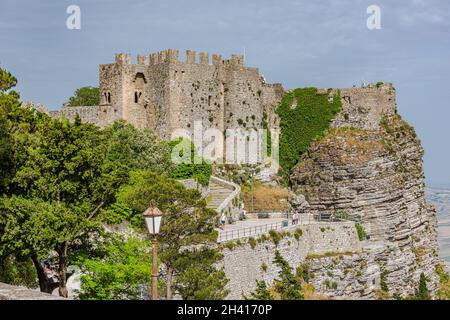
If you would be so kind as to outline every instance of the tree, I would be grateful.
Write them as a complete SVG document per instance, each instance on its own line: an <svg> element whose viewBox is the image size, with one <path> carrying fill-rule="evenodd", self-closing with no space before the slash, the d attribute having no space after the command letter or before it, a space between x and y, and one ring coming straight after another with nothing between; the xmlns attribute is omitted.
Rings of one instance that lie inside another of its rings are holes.
<svg viewBox="0 0 450 320"><path fill-rule="evenodd" d="M0 255L0 282L7 283L13 285L21 286L25 286L29 288L34 288L38 287L35 269L31 260L29 257L22 257L16 254L3 255L5 256Z"/></svg>
<svg viewBox="0 0 450 320"><path fill-rule="evenodd" d="M15 108L20 107L19 94L11 89L17 84L17 79L8 72L0 68L0 164L0 193L5 192L7 182L11 175L13 165L12 158L13 157L12 140L8 118L11 111Z"/></svg>
<svg viewBox="0 0 450 320"><path fill-rule="evenodd" d="M66 120L60 121L46 117L38 121L34 132L28 134L24 140L17 139L16 148L24 153L17 160L18 164L12 181L13 189L18 196L3 200L4 205L0 213L5 217L4 222L6 226L15 226L6 229L1 241L6 246L16 243L24 246L16 249L27 252L33 260L38 274L40 286L43 291L49 289L44 285L43 271L38 259L53 250L58 256L59 293L63 296L67 296L66 280L67 276L68 256L83 236L99 227L96 215L105 202L105 195L112 193L104 187L109 185L103 183L103 162L106 152L106 145L98 128L92 125L72 124ZM34 205L39 206L39 211L31 210Z"/></svg>
<svg viewBox="0 0 450 320"><path fill-rule="evenodd" d="M197 154L194 143L187 139L178 138L169 142L170 150L176 154L178 151L178 156L183 162L176 165L170 172L170 176L175 179L193 179L202 185L208 185L212 171L212 166L202 157Z"/></svg>
<svg viewBox="0 0 450 320"><path fill-rule="evenodd" d="M263 280L257 280L256 283L257 286L254 292L250 293L250 297L243 296L247 300L273 300L273 298L269 290L265 281Z"/></svg>
<svg viewBox="0 0 450 320"><path fill-rule="evenodd" d="M99 88L95 87L88 86L77 89L74 94L74 95L70 97L68 102L67 102L66 106L72 107L77 106L98 106L100 103L100 97Z"/></svg>
<svg viewBox="0 0 450 320"><path fill-rule="evenodd" d="M293 274L292 267L290 267L287 261L283 258L278 250L275 253L275 257L273 263L280 268L278 278L274 280L272 288L268 289L266 283L262 280L257 282L257 287L255 291L250 294L250 299L261 300L275 299L286 300L302 300L304 299L302 290L300 277Z"/></svg>
<svg viewBox="0 0 450 320"><path fill-rule="evenodd" d="M93 257L91 252L87 257L80 257L80 261L76 263L82 268L80 299L87 299L92 300L96 299L107 300L127 299L131 300L142 298L143 295L148 297L148 285L151 280L151 248L147 243L134 237L125 238L119 235L111 235L98 244L97 252Z"/></svg>
<svg viewBox="0 0 450 320"><path fill-rule="evenodd" d="M217 254L212 255L207 252L216 245L217 235L215 228L216 212L207 208L205 200L197 190L188 189L173 179L147 171L138 171L131 174L130 183L122 188L117 195L118 202L125 204L137 214L142 214L152 202L164 213L162 226L158 239L161 245L160 258L166 269L166 298L171 300L173 288L183 291L186 286L182 284L189 282L188 272L192 276L196 276L195 292L184 291L186 297L196 298L200 296L205 297L207 296L212 299L222 295L226 283L224 275L216 274L214 281L205 284L213 287L200 293L204 288L205 282L200 281L199 277L203 277L213 270L212 265L218 258ZM173 282L179 280L179 285L175 287ZM200 266L200 270L194 271L195 268Z"/></svg>
<svg viewBox="0 0 450 320"><path fill-rule="evenodd" d="M281 300L303 300L303 297L300 279L293 274L292 269L289 265L287 261L283 258L278 250L275 253L274 265L275 263L280 269L279 278L275 280L273 285L274 289L280 296Z"/></svg>
<svg viewBox="0 0 450 320"><path fill-rule="evenodd" d="M421 273L420 276L419 284L419 288L417 293L416 296L418 300L430 300L430 295L427 286L427 281L426 277L424 273Z"/></svg>
<svg viewBox="0 0 450 320"><path fill-rule="evenodd" d="M174 268L177 272L175 279L175 289L181 296L185 300L222 300L227 296L229 292L225 287L228 282L224 270L215 268L215 263L223 258L222 254L215 248L202 247L204 248L192 248L182 251L175 260Z"/></svg>
<svg viewBox="0 0 450 320"><path fill-rule="evenodd" d="M58 268L59 292L61 296L67 297L67 290L66 286L68 261L69 254L83 242L83 235L98 228L96 221L87 218L83 209L75 206L69 207L65 204L59 204L43 201L38 198L27 199L17 196L0 198L0 207L1 221L3 232L0 239L2 250L19 254L28 257L32 260L37 273L41 291L51 293L54 289L49 284L43 267L40 262L48 257L49 251L54 251L58 258Z"/></svg>

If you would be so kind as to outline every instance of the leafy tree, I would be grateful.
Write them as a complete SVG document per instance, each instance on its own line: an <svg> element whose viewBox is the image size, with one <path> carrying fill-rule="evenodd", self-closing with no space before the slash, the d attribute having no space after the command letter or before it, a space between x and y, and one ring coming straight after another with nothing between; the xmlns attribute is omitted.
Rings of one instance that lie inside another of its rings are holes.
<svg viewBox="0 0 450 320"><path fill-rule="evenodd" d="M419 287L418 291L416 295L417 299L422 300L430 300L430 296L429 291L427 287L427 281L426 277L424 273L421 273L420 276Z"/></svg>
<svg viewBox="0 0 450 320"><path fill-rule="evenodd" d="M123 236L115 235L107 238L103 243L99 242L97 252L95 256L90 255L85 257L80 257L77 263L82 269L80 299L99 300L111 300L124 299L133 300L148 296L148 285L151 281L151 248L147 243L134 237L124 238Z"/></svg>
<svg viewBox="0 0 450 320"><path fill-rule="evenodd" d="M36 125L35 131L24 135L26 138L18 139L15 147L23 152L21 158L16 158L18 165L12 183L15 193L19 195L3 200L3 209L0 213L5 217L4 221L6 228L1 241L6 245L24 245L15 249L28 253L35 263L42 291L48 290L44 283L43 271L37 260L54 249L58 256L58 270L60 295L67 296L66 281L67 277L68 255L86 233L97 228L96 215L105 202L105 195L112 193L104 187L109 185L103 183L103 161L106 151L106 146L98 128L92 125L72 124L65 120L61 121L43 117ZM39 206L40 211L32 210L34 205Z"/></svg>
<svg viewBox="0 0 450 320"><path fill-rule="evenodd" d="M13 143L10 130L9 119L9 113L15 108L20 108L19 94L11 89L17 84L17 79L8 72L0 68L0 164L1 162L0 171L0 191L1 193L5 192L7 181L11 177L13 164L12 157L13 159L13 149L12 147Z"/></svg>
<svg viewBox="0 0 450 320"><path fill-rule="evenodd" d="M170 150L175 153L179 152L178 156L182 159L182 163L176 165L171 172L171 177L175 179L188 179L192 178L202 185L208 185L210 177L212 173L212 166L202 157L197 155L195 145L191 141L186 139L179 138L169 142ZM186 156L185 152L189 152Z"/></svg>
<svg viewBox="0 0 450 320"><path fill-rule="evenodd" d="M29 288L35 288L39 286L36 279L36 272L32 262L29 257L22 257L19 255L14 254L10 254L5 256L0 256L0 282L6 283L19 286L25 286Z"/></svg>
<svg viewBox="0 0 450 320"><path fill-rule="evenodd" d="M99 88L95 87L88 86L77 89L74 94L74 95L70 97L68 102L67 102L66 106L72 107L77 106L98 106L100 103L100 95Z"/></svg>
<svg viewBox="0 0 450 320"><path fill-rule="evenodd" d="M214 264L223 258L222 254L217 250L213 248L206 248L202 248L188 249L181 252L176 260L174 269L178 272L175 278L175 288L184 300L222 300L227 296L229 292L225 287L228 280L223 269L217 269Z"/></svg>
<svg viewBox="0 0 450 320"><path fill-rule="evenodd" d="M122 187L117 196L118 202L123 203L134 210L135 214L142 214L152 202L164 213L163 221L158 239L161 245L160 258L166 269L166 293L167 299L171 299L174 287L183 292L184 285L189 277L183 275L189 274L197 277L194 292L184 291L184 295L190 298L203 297L207 296L212 299L222 295L225 284L224 278L220 273L216 273L214 282L208 282L210 289L204 289L205 283L197 279L212 271L212 265L219 257L215 254L211 256L207 253L211 246L216 244L217 234L215 228L216 212L206 207L206 203L197 190L187 189L180 183L170 178L147 171L132 172L129 185ZM190 248L196 248L201 251L185 251ZM175 287L173 282L179 279L179 283ZM193 269L197 267L201 267L197 272ZM190 263L182 259L189 259Z"/></svg>
<svg viewBox="0 0 450 320"><path fill-rule="evenodd" d="M69 264L69 254L79 246L79 242L87 241L83 237L90 231L96 230L98 226L95 220L90 217L86 217L85 208L76 206L69 207L64 203L59 204L43 201L38 198L27 199L17 196L0 198L0 207L1 221L3 232L0 239L3 250L14 252L23 256L28 256L33 261L38 277L41 291L50 293L53 289L48 282L43 267L39 262L48 257L49 251L54 251L58 258L58 268L59 292L61 296L67 297L66 281L67 277L67 268Z"/></svg>

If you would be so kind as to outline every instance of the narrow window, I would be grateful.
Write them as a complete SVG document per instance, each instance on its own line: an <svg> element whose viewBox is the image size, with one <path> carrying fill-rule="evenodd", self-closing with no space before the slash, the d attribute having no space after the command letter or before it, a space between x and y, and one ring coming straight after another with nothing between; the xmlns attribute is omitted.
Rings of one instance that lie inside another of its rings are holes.
<svg viewBox="0 0 450 320"><path fill-rule="evenodd" d="M208 96L208 106L211 106L211 102L212 96Z"/></svg>
<svg viewBox="0 0 450 320"><path fill-rule="evenodd" d="M138 92L135 92L135 96L134 94L135 98L134 100L136 100L133 102L138 103L139 98L138 97Z"/></svg>

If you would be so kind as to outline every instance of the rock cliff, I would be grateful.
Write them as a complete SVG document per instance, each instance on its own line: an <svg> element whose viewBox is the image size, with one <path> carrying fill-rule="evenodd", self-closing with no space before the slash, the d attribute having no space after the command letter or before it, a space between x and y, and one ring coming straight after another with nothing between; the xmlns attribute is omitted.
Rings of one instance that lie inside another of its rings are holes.
<svg viewBox="0 0 450 320"><path fill-rule="evenodd" d="M373 298L382 284L386 295L407 297L414 294L418 286L421 272L426 275L428 288L433 294L437 288L438 278L435 272L435 266L439 263L437 237L437 222L435 209L426 203L424 192L424 177L422 165L423 149L412 127L402 120L395 110L395 96L391 87L383 87L378 89L392 107L386 108L375 107L380 99L360 100L371 102L365 106L357 105L358 99L344 98L343 110L334 122L331 129L321 138L312 143L307 154L302 159L293 171L290 180L292 188L297 194L305 196L308 205L306 212L323 216L333 216L355 221L362 225L367 237L365 251L331 267L329 258L310 260L311 268L316 272L327 270L337 275L336 283L342 283L336 289L323 287L320 276L313 283L320 292L333 296L361 298ZM360 287L350 285L356 281L360 283L373 281L372 286ZM380 112L368 116L371 104ZM358 265L359 275L357 281L353 271ZM371 280L372 273L379 275ZM305 212L304 204L299 212ZM365 276L367 281L360 281ZM363 260L364 267L359 266Z"/></svg>

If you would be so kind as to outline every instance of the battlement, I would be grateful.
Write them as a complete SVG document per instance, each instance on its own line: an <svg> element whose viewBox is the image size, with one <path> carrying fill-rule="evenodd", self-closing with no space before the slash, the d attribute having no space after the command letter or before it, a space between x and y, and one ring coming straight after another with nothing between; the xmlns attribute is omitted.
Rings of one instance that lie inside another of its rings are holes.
<svg viewBox="0 0 450 320"><path fill-rule="evenodd" d="M230 59L224 60L220 54L213 54L211 55L207 52L198 52L191 50L186 50L186 57L184 61L180 61L179 54L179 50L172 49L169 49L157 52L150 53L149 56L143 55L137 55L136 65L155 65L169 63L184 63L189 64L210 65L237 68L241 68L245 67L244 62L244 55L232 54ZM121 65L131 65L132 63L130 54L118 53L115 57L115 63Z"/></svg>

